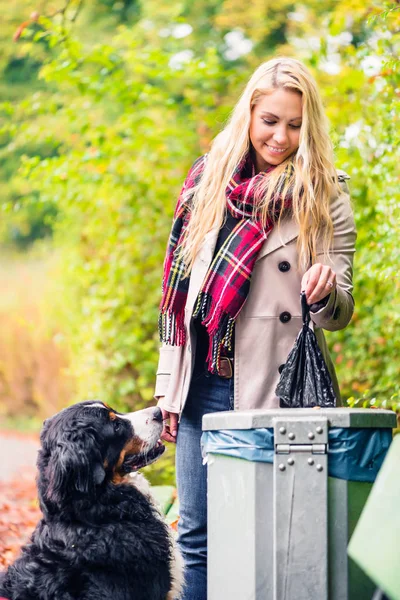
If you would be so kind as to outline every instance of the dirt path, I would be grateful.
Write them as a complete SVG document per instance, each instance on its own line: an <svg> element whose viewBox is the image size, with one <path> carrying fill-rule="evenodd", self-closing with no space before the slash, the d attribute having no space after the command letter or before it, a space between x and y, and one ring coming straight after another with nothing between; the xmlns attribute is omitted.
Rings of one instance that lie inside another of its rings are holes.
<svg viewBox="0 0 400 600"><path fill-rule="evenodd" d="M28 437L18 433L0 432L0 481L6 481L18 477L22 470L27 470L31 471L36 469L36 464L37 454L39 447L39 442L33 437Z"/></svg>
<svg viewBox="0 0 400 600"><path fill-rule="evenodd" d="M13 562L19 553L21 545L26 543L41 515L38 505L35 482L36 472L36 461L39 444L38 440L32 436L26 436L18 433L0 432L0 570Z"/></svg>

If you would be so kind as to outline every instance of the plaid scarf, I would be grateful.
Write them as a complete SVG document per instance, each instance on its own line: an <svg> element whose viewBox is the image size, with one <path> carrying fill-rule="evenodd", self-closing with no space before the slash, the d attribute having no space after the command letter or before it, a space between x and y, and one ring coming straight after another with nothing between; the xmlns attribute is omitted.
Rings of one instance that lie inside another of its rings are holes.
<svg viewBox="0 0 400 600"><path fill-rule="evenodd" d="M238 221L236 225L212 261L196 301L193 314L194 319L199 317L206 328L209 336L209 346L207 358L208 371L219 374L220 359L231 347L235 322L248 296L252 272L259 252L274 225L274 218L268 218L264 224L253 218L254 191L258 183L273 170L274 166L256 175L250 155L247 155L236 168L226 189L227 209ZM189 277L183 278L185 264L177 255L186 234L191 212L190 199L185 201L182 194L199 182L205 165L206 155L196 160L185 181L176 209L164 264L163 291L159 319L160 341L173 345L184 345L186 338L184 323L184 312L189 284ZM289 191L285 198L285 207L291 205L291 195ZM292 172L293 166L289 163L285 176L285 181ZM276 202L276 206L279 212L280 203Z"/></svg>

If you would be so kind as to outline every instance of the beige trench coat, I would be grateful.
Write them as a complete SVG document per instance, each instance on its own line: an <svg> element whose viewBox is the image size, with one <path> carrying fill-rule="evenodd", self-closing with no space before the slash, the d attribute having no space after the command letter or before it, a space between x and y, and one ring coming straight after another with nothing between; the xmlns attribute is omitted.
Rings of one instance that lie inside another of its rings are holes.
<svg viewBox="0 0 400 600"><path fill-rule="evenodd" d="M274 392L280 376L279 367L284 364L302 326L300 298L301 282L304 272L297 267L296 239L298 235L298 225L293 219L286 219L279 228L275 227L263 245L254 267L249 294L235 324L234 409L275 408L280 404ZM337 275L337 288L330 296L327 305L312 315L310 326L314 328L320 347L332 377L339 405L340 395L333 364L328 352L323 330L335 331L346 327L352 316L354 305L352 294L352 272L356 233L346 180L350 177L342 171L337 171L342 191L330 204L334 228L334 238L331 261L325 260L322 254L318 255L316 262L328 264ZM181 413L186 401L194 365L196 345L196 333L193 326L192 315L194 304L212 259L218 235L218 227L207 233L192 268L185 312L185 325L188 335L186 343L183 347L163 345L160 350L156 381L155 397L162 408L170 412Z"/></svg>

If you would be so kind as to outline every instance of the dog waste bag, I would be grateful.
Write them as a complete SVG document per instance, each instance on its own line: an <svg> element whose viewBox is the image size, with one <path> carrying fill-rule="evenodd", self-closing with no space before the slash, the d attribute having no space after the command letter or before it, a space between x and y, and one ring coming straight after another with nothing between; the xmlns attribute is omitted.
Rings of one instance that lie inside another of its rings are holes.
<svg viewBox="0 0 400 600"><path fill-rule="evenodd" d="M305 293L301 293L301 299L303 326L287 359L275 392L280 399L280 408L310 408L316 406L327 408L332 408L336 406L336 398L329 372L319 347L314 331L309 327L310 319L310 310L306 300Z"/></svg>

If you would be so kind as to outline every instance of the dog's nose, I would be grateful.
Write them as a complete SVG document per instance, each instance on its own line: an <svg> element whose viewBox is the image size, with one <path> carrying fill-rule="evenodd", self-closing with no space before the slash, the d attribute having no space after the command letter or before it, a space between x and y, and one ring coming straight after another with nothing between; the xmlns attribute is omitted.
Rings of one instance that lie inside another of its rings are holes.
<svg viewBox="0 0 400 600"><path fill-rule="evenodd" d="M153 420L160 422L162 422L163 418L162 417L162 412L161 410L158 406L154 408L153 416Z"/></svg>

